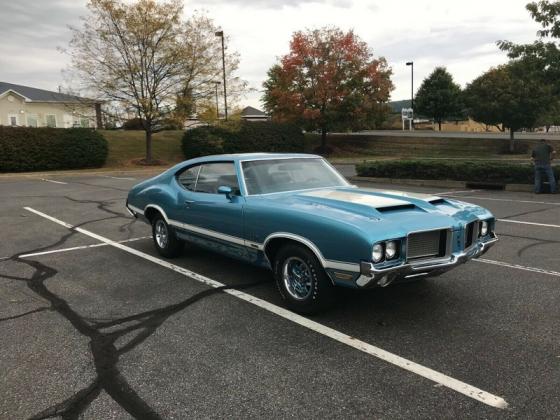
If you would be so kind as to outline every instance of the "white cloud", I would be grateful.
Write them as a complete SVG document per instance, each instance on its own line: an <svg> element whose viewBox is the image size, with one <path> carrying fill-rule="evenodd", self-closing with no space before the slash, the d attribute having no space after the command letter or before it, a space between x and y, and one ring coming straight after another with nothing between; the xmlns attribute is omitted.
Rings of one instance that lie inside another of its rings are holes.
<svg viewBox="0 0 560 420"><path fill-rule="evenodd" d="M185 15L189 16L195 9L207 11L231 38L231 47L241 53L240 76L249 81L252 87L260 90L268 69L278 57L288 52L289 41L294 31L331 25L338 26L345 30L352 29L371 46L375 54L385 56L394 70L394 100L410 97L410 69L404 65L406 61L415 60L415 86L437 66L447 66L458 82L464 85L490 67L505 62L507 57L494 45L498 39L507 39L518 42L527 42L533 40L537 29L525 8L526 0L401 0L253 0L185 0ZM60 71L67 63L67 59L56 50L56 46L65 46L71 36L66 25L79 23L78 17L87 13L85 0L58 0L46 2L20 0L3 5L0 15L0 25L3 29L3 39L0 45L0 80L53 89L63 81ZM260 106L260 93L254 92L245 100L246 105Z"/></svg>

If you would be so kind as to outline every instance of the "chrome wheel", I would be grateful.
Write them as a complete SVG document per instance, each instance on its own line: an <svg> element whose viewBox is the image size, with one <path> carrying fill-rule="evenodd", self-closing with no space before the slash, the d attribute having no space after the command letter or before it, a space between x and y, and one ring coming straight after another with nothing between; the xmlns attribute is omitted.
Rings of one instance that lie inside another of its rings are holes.
<svg viewBox="0 0 560 420"><path fill-rule="evenodd" d="M155 236L156 242L159 247L163 249L167 247L168 241L168 229L166 224L164 220L158 219L155 225Z"/></svg>
<svg viewBox="0 0 560 420"><path fill-rule="evenodd" d="M312 294L312 275L311 270L307 263L298 257L289 257L284 261L282 269L283 280L285 288L290 295L295 299L300 300L305 300Z"/></svg>

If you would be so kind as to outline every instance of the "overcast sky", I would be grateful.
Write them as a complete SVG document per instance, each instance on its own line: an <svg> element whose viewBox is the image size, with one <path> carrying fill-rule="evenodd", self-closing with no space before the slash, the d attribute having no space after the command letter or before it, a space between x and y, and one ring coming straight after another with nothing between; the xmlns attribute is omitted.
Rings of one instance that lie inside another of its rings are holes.
<svg viewBox="0 0 560 420"><path fill-rule="evenodd" d="M268 68L282 55L287 53L291 34L297 30L335 25L345 30L352 29L369 44L375 55L385 56L394 72L393 81L396 88L392 95L393 100L410 98L410 69L405 66L406 61L413 60L415 64L415 87L437 66L446 66L456 80L463 86L484 71L507 60L505 56L496 46L496 41L502 39L518 42L529 42L535 38L536 26L525 9L526 0L251 0L185 0L185 14L187 18L195 10L205 10L224 30L231 38L231 47L241 54L239 76L249 81L251 87L260 90ZM70 36L67 25L79 25L79 17L87 13L86 0L0 0L0 26L3 30L0 45L0 81L8 82L53 90L65 82L61 72L69 60L56 47L66 47ZM260 92L253 92L241 104L260 107Z"/></svg>

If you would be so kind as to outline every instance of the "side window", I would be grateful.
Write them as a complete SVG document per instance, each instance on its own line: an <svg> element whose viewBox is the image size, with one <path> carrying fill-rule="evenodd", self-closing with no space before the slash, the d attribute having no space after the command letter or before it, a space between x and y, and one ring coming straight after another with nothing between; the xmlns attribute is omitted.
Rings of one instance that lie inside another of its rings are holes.
<svg viewBox="0 0 560 420"><path fill-rule="evenodd" d="M196 192L208 193L217 195L219 186L227 186L231 188L234 194L239 195L240 193L236 171L233 162L229 162L225 163L210 163L202 165L198 178L198 181L196 185Z"/></svg>
<svg viewBox="0 0 560 420"><path fill-rule="evenodd" d="M191 167L180 173L177 177L178 182L186 189L190 191L195 191L196 182L198 177L201 166L197 165L198 166Z"/></svg>

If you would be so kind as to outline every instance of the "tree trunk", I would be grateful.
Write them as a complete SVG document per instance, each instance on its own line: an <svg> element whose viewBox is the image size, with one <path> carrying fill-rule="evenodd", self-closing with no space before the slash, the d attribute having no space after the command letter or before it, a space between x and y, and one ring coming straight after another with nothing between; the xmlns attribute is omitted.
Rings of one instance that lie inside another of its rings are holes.
<svg viewBox="0 0 560 420"><path fill-rule="evenodd" d="M146 157L145 159L148 164L152 163L152 128L150 124L146 129L145 131L146 143Z"/></svg>
<svg viewBox="0 0 560 420"><path fill-rule="evenodd" d="M515 150L515 141L514 136L515 130L512 128L510 128L510 136L509 149L510 153L513 153Z"/></svg>
<svg viewBox="0 0 560 420"><path fill-rule="evenodd" d="M438 127L440 132L441 132L441 128L442 124L441 120L438 120Z"/></svg>
<svg viewBox="0 0 560 420"><path fill-rule="evenodd" d="M326 151L327 139L327 131L326 127L321 127L321 149L322 151Z"/></svg>

